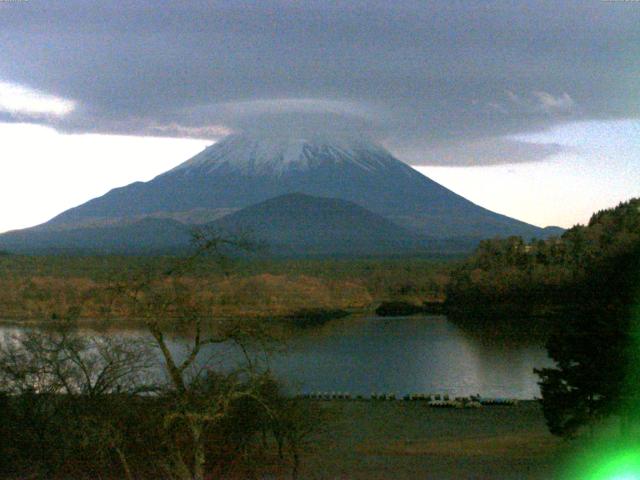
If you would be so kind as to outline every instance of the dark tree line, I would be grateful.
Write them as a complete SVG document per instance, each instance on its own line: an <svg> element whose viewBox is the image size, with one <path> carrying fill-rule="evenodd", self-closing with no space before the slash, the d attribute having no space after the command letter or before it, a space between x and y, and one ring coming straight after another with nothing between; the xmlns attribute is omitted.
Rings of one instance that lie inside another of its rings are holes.
<svg viewBox="0 0 640 480"><path fill-rule="evenodd" d="M636 199L594 214L586 226L578 225L568 230L559 238L526 242L518 237L483 241L472 256L453 269L446 293L447 306L453 317L474 318L490 321L497 316L518 316L522 317L563 315L577 307L584 299L580 290L589 277L594 275L594 267L603 259L625 254L640 242L640 199Z"/></svg>

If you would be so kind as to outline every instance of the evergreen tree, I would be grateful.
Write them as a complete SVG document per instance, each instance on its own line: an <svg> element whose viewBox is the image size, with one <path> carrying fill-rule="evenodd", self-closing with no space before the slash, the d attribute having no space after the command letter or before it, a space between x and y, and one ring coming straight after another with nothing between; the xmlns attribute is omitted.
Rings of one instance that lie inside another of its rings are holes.
<svg viewBox="0 0 640 480"><path fill-rule="evenodd" d="M637 335L639 319L634 314L634 308L639 298L640 262L640 247L636 244L633 248L603 258L591 265L583 279L574 289L574 295L580 300L579 307L567 321L560 324L549 340L547 346L550 357L556 362L556 367L536 371L540 377L543 411L551 433L563 436L571 436L577 433L581 427L613 414L619 414L626 420L629 412L636 410L635 404L640 396L639 380L640 339Z"/></svg>

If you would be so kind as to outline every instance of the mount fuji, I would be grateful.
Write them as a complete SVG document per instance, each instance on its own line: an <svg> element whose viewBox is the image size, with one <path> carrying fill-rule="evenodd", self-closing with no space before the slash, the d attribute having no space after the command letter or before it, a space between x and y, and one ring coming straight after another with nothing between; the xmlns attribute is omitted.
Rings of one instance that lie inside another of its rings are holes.
<svg viewBox="0 0 640 480"><path fill-rule="evenodd" d="M106 194L62 213L46 223L33 228L0 236L0 248L8 248L17 234L27 246L32 232L40 239L46 238L55 244L55 237L68 238L70 231L90 230L93 236L103 228L124 227L149 218L171 220L171 232L178 225L208 224L260 202L295 193L350 202L399 227L398 231L439 242L476 242L483 238L514 235L542 238L559 232L557 228L543 229L488 210L473 203L433 181L399 160L382 147L363 138L343 136L282 136L235 134L210 146L193 158L145 183L139 182L112 190ZM283 208L296 209L289 198ZM291 209L291 219L297 217Z"/></svg>

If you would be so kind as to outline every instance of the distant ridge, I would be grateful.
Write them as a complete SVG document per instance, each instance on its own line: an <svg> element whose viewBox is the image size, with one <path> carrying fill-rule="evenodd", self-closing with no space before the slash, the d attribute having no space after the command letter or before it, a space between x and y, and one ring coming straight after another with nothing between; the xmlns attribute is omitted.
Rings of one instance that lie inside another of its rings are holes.
<svg viewBox="0 0 640 480"><path fill-rule="evenodd" d="M191 238L190 227L171 219L147 218L127 223L101 226L92 226L63 229L65 230L31 229L13 231L0 235L0 249L14 253L81 254L144 254L175 253L183 251L189 244Z"/></svg>
<svg viewBox="0 0 640 480"><path fill-rule="evenodd" d="M248 233L268 245L272 253L282 255L388 255L426 252L428 248L428 240L397 225L392 222L353 203L339 199L315 197L299 193L293 193L280 196L243 209L209 225L216 230L234 233Z"/></svg>
<svg viewBox="0 0 640 480"><path fill-rule="evenodd" d="M52 230L42 229L11 232L0 237L0 247L18 253L38 252L51 253L89 253L112 254L178 253L190 248L193 228L206 228L229 235L243 235L257 243L266 245L268 255L297 257L310 256L404 255L427 253L430 247L428 239L406 230L383 217L350 202L337 199L315 197L298 193L280 196L240 210L221 219L202 226L186 225L171 219L148 218L118 225L96 226Z"/></svg>

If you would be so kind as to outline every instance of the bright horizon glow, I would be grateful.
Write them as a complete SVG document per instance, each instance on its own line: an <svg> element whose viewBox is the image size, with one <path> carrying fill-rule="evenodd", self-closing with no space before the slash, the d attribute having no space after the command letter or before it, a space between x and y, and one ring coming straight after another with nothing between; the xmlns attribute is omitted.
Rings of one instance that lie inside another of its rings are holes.
<svg viewBox="0 0 640 480"><path fill-rule="evenodd" d="M615 207L618 203L640 196L640 120L578 122L562 125L540 133L516 136L516 140L544 143L556 143L565 147L565 151L538 162L520 163L475 167L439 167L434 166L416 167L418 171L466 198L490 210L542 227L554 225L568 228L574 225L587 223L592 214L601 209Z"/></svg>
<svg viewBox="0 0 640 480"><path fill-rule="evenodd" d="M541 162L475 167L418 166L413 168L479 205L489 209L538 226L558 225L564 227L587 222L592 213L640 195L640 121L619 122L588 122L560 127L552 131L518 137L527 141L556 142L568 147L567 151ZM0 202L4 207L0 222L0 232L33 226L44 222L68 209L100 196L112 189L138 181L147 181L185 161L213 142L205 139L170 138L88 134L63 134L51 128L32 124L0 123L0 155L3 160L0 166Z"/></svg>
<svg viewBox="0 0 640 480"><path fill-rule="evenodd" d="M465 168L457 167L415 167L418 171L471 201L490 210L540 227L557 226L568 228L577 224L586 224L593 213L599 210L612 207L639 194L637 190L634 195L632 185L622 191L606 188L602 183L608 179L592 175L581 174L581 169L575 166L581 162L581 157L569 155L557 155L543 162L494 166ZM624 178L620 183L627 183Z"/></svg>
<svg viewBox="0 0 640 480"><path fill-rule="evenodd" d="M199 152L212 142L208 140L88 134L62 134L51 128L30 124L16 124L0 123L0 159L0 203L3 207L0 219L0 232L29 227L42 223L62 212L106 193L111 189L139 181L147 181L180 163Z"/></svg>
<svg viewBox="0 0 640 480"><path fill-rule="evenodd" d="M58 116L62 117L72 112L76 107L75 102L53 95L52 95L20 85L8 82L0 81L0 111L6 112L12 114L28 116L41 116L45 115Z"/></svg>

